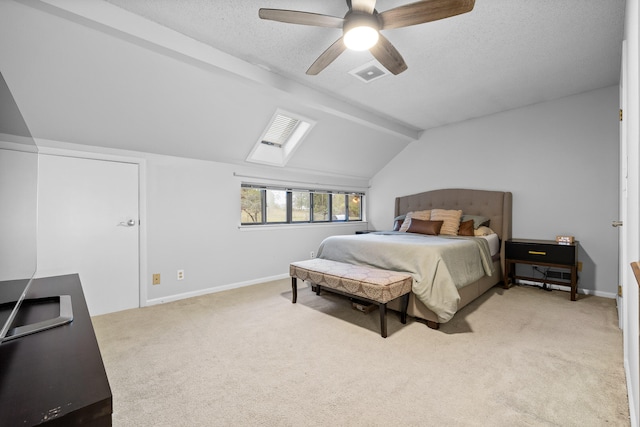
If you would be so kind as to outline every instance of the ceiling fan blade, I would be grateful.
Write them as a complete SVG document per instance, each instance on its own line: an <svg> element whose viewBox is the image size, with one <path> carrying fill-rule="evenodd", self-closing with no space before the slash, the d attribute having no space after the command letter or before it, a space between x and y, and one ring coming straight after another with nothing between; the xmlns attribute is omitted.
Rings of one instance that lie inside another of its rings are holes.
<svg viewBox="0 0 640 427"><path fill-rule="evenodd" d="M326 15L300 11L276 9L259 8L259 17L263 19L276 21L295 24L323 27L342 28L344 20L343 18Z"/></svg>
<svg viewBox="0 0 640 427"><path fill-rule="evenodd" d="M310 67L305 74L310 75L316 75L334 61L340 54L346 50L342 37L341 37L322 53Z"/></svg>
<svg viewBox="0 0 640 427"><path fill-rule="evenodd" d="M399 28L438 20L469 12L473 9L475 0L424 0L388 10L381 13L378 16L381 23L381 29L388 29Z"/></svg>
<svg viewBox="0 0 640 427"><path fill-rule="evenodd" d="M376 45L369 49L373 56L388 70L395 75L400 74L408 68L404 60L400 54L387 38L380 34L379 39Z"/></svg>
<svg viewBox="0 0 640 427"><path fill-rule="evenodd" d="M351 10L358 12L373 14L375 8L376 0L351 0Z"/></svg>

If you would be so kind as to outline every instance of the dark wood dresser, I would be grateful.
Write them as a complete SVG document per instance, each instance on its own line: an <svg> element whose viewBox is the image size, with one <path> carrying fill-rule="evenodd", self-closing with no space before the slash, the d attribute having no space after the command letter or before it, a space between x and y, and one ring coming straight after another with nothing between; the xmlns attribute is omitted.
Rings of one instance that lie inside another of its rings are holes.
<svg viewBox="0 0 640 427"><path fill-rule="evenodd" d="M67 275L34 280L27 297L38 298L59 295L71 295L74 319L71 323L9 341L0 344L0 426L30 426L43 424L47 426L111 426L112 406L112 395L78 275ZM21 322L32 323L59 316L59 307L58 303L37 304L31 305L25 301L17 318Z"/></svg>
<svg viewBox="0 0 640 427"><path fill-rule="evenodd" d="M578 277L577 273L578 269L578 240L571 244L560 244L554 241L548 240L512 239L505 242L505 268L504 281L505 287L508 287L510 280L522 279L537 282L541 282L563 286L567 286L571 288L571 300L575 302L576 298ZM528 276L516 275L515 270L515 264L523 264L536 265L553 268L566 269L570 271L570 279L569 283L553 279Z"/></svg>

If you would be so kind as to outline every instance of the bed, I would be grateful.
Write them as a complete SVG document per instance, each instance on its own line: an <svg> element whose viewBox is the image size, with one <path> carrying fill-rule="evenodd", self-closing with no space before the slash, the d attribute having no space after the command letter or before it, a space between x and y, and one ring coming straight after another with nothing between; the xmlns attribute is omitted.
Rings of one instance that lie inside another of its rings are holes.
<svg viewBox="0 0 640 427"><path fill-rule="evenodd" d="M393 231L371 233L352 236L335 236L325 239L318 250L318 257L348 263L366 265L391 270L408 272L414 276L413 290L410 296L407 314L426 322L428 326L435 329L452 318L455 313L495 285L501 283L504 269L504 241L511 238L512 222L512 196L511 192L465 189L440 189L395 198L395 222ZM454 220L438 221L443 219L443 215L461 210L461 217L457 217L457 224L466 223L466 237L457 236L458 229L445 231L446 226L450 226ZM417 213L436 212L440 215L424 221ZM391 302L388 307L400 311L399 303ZM493 236L476 237L493 231ZM406 215L413 218L407 224ZM472 231L468 233L470 224L474 225ZM426 230L415 230L418 225ZM434 236L434 225L437 229Z"/></svg>

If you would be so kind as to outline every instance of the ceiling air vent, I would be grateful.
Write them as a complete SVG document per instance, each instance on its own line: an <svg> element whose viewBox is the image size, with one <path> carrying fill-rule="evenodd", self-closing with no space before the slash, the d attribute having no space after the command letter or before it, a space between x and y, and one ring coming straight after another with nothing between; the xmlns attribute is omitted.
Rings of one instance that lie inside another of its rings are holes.
<svg viewBox="0 0 640 427"><path fill-rule="evenodd" d="M278 109L270 121L269 124L247 158L246 161L251 162L279 166L284 166L302 140L314 126L315 122L296 114L291 113Z"/></svg>
<svg viewBox="0 0 640 427"><path fill-rule="evenodd" d="M389 72L381 66L378 62L374 60L369 62L350 71L349 73L363 82L368 83L383 77L389 74Z"/></svg>

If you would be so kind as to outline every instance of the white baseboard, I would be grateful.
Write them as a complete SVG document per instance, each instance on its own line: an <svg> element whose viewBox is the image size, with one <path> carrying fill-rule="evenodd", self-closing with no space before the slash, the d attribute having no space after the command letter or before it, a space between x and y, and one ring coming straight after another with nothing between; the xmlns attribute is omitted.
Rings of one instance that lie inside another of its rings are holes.
<svg viewBox="0 0 640 427"><path fill-rule="evenodd" d="M611 299L615 299L618 293L604 292L578 288L577 293L585 295L592 295ZM541 287L543 285L539 282L531 281L518 279L518 283L526 285ZM568 291L570 288L567 286L561 286L550 284L546 285L551 289L564 291Z"/></svg>
<svg viewBox="0 0 640 427"><path fill-rule="evenodd" d="M147 300L145 306L149 306L161 304L184 299L233 289L244 287L266 282L285 279L290 277L289 274L283 274L279 275L273 276L247 281L234 283L195 291L172 295L164 297Z"/></svg>

